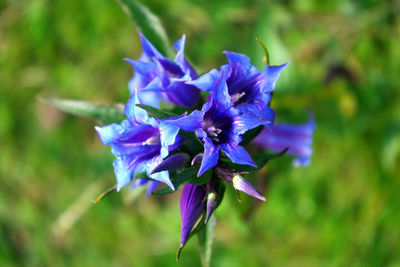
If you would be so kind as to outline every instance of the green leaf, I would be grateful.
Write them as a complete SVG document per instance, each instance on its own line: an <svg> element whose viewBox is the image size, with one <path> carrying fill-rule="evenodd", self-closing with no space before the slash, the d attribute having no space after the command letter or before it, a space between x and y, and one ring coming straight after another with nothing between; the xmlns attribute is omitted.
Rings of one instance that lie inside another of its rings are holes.
<svg viewBox="0 0 400 267"><path fill-rule="evenodd" d="M118 104L110 106L97 104L83 101L70 100L54 98L46 97L42 98L39 98L47 102L65 112L73 114L78 116L82 116L89 117L96 120L101 121L107 124L112 123L118 123L125 119L126 117L124 113L124 107L122 104Z"/></svg>
<svg viewBox="0 0 400 267"><path fill-rule="evenodd" d="M264 128L264 126L260 125L262 126L259 126L246 132L246 133L242 135L243 141L239 144L243 146L246 145L251 142L254 138L258 136Z"/></svg>
<svg viewBox="0 0 400 267"><path fill-rule="evenodd" d="M163 110L153 107L146 105L141 104L137 104L135 105L147 111L150 116L160 119L162 119L170 117L175 117L179 115L175 113Z"/></svg>
<svg viewBox="0 0 400 267"><path fill-rule="evenodd" d="M223 161L228 164L237 171L240 172L247 172L254 171L258 170L262 168L267 164L269 160L276 158L278 158L282 156L287 152L288 148L287 148L282 151L277 153L269 154L271 153L263 153L252 156L253 161L257 164L257 167L252 167L252 166L236 164L232 163L229 159L225 158L221 159Z"/></svg>
<svg viewBox="0 0 400 267"><path fill-rule="evenodd" d="M177 190L183 185L189 183L194 184L201 185L207 182L211 177L212 172L211 170L206 172L202 175L199 177L197 177L198 168L188 168L177 174L176 174L175 178L172 178L171 180L175 188L175 190ZM162 195L171 193L175 192L170 187L166 186L164 186L164 187L152 193L152 195Z"/></svg>
<svg viewBox="0 0 400 267"><path fill-rule="evenodd" d="M148 40L162 53L165 55L170 56L172 55L172 51L170 47L167 35L158 17L151 12L146 6L135 0L117 0L122 5L123 9L127 12L135 23L139 31L143 33Z"/></svg>
<svg viewBox="0 0 400 267"><path fill-rule="evenodd" d="M186 132L182 130L179 133L185 136L186 138L185 142L181 145L181 149L194 156L195 155L204 151L204 147L203 145L197 137L195 133L193 132Z"/></svg>
<svg viewBox="0 0 400 267"><path fill-rule="evenodd" d="M214 215L212 215L205 227L204 227L199 231L197 235L198 243L198 247L200 252L200 256L202 264L203 267L209 267L210 265L211 256L212 250L212 245L214 233L214 229L216 224L216 220Z"/></svg>

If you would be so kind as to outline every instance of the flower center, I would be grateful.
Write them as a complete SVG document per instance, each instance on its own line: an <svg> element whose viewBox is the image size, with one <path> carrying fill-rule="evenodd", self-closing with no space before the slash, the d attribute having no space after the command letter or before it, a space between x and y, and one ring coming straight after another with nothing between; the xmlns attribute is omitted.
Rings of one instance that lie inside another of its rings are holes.
<svg viewBox="0 0 400 267"><path fill-rule="evenodd" d="M146 140L146 141L141 144L145 145L156 145L160 144L160 136L158 135L151 137Z"/></svg>
<svg viewBox="0 0 400 267"><path fill-rule="evenodd" d="M221 134L222 130L222 129L216 127L216 126L209 122L205 122L203 126L203 130L206 132L208 137L215 143L219 143L220 141L219 135Z"/></svg>
<svg viewBox="0 0 400 267"><path fill-rule="evenodd" d="M239 105L239 102L244 95L245 97L246 93L244 92L241 92L231 95L231 102L236 106L238 103Z"/></svg>

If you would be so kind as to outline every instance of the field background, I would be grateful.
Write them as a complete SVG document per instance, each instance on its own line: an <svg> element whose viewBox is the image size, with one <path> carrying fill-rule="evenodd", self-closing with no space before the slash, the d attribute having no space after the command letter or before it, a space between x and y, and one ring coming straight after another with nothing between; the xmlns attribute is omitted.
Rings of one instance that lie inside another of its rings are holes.
<svg viewBox="0 0 400 267"><path fill-rule="evenodd" d="M243 196L240 204L231 189L217 213L218 223L216 228L212 266L400 266L400 28L400 1L303 0L299 1L223 0L179 0L159 1L144 1L164 24L171 40L177 40L184 32L187 36L187 55L200 74L227 61L221 51L229 50L247 54L258 67L262 67L262 51L254 38L260 37L270 50L272 64L291 62L278 81L272 105L278 112L277 121L305 122L307 118L307 107L315 111L317 123L312 162L308 168L292 168L290 156L270 162L262 180L252 181L267 195L266 204ZM179 265L175 263L175 253L179 243L179 193L164 197L143 198L142 192L125 190L120 193L113 193L94 206L90 201L115 182L112 166L113 157L109 149L100 143L94 130L95 121L64 114L38 100L38 96L53 96L106 103L125 102L128 97L127 83L132 75L132 69L122 58L138 58L141 52L137 31L117 2L112 0L16 0L12 1L0 0L0 266L197 266L199 262L195 240L191 240L182 255Z"/></svg>

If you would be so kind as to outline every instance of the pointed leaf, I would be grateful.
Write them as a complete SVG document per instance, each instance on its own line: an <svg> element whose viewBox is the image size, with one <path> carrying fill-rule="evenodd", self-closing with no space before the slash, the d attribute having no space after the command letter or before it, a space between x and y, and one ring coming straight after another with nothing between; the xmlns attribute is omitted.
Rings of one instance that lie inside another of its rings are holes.
<svg viewBox="0 0 400 267"><path fill-rule="evenodd" d="M141 104L137 104L135 105L147 111L150 117L151 116L160 119L161 119L172 117L176 117L180 115L167 111L163 110L153 107L146 105Z"/></svg>
<svg viewBox="0 0 400 267"><path fill-rule="evenodd" d="M243 139L241 143L239 144L242 146L244 146L251 142L254 138L258 136L264 128L265 127L261 125L248 131L241 136Z"/></svg>
<svg viewBox="0 0 400 267"><path fill-rule="evenodd" d="M78 116L82 116L89 117L96 120L101 121L107 124L112 123L118 123L127 118L124 113L124 106L120 104L109 106L103 105L82 101L62 99L46 97L40 99L47 102L65 112L73 114Z"/></svg>
<svg viewBox="0 0 400 267"><path fill-rule="evenodd" d="M146 37L159 51L165 55L172 55L171 47L170 47L167 35L158 17L151 12L146 6L135 0L118 0L126 12L130 15L132 19L135 23L139 31L143 33Z"/></svg>

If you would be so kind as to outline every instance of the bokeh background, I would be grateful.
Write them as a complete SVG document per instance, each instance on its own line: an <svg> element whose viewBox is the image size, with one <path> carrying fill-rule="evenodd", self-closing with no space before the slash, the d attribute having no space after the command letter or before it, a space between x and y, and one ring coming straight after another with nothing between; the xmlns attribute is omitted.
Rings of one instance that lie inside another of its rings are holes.
<svg viewBox="0 0 400 267"><path fill-rule="evenodd" d="M278 112L277 121L306 122L308 107L315 111L317 123L312 164L307 168L293 168L289 156L272 161L264 172L263 180L252 180L267 196L267 203L262 203L242 195L242 202L238 203L232 190L228 190L225 201L217 211L217 223L211 266L400 266L400 260L400 15L400 2L369 0L358 1L340 0L265 1L257 0L176 0L162 1L150 0L145 3L160 18L172 40L178 39L183 32L187 35L187 55L201 73L226 62L222 50L229 50L249 54L253 63L261 68L263 53L254 38L260 37L270 50L272 64L291 62L278 81L272 105ZM134 25L116 1L62 0L0 0L0 266L196 266L200 264L195 240L191 240L182 255L179 265L175 262L175 253L179 243L179 193L163 197L143 198L143 192L124 190L120 193L112 193L98 204L90 203L100 193L115 184L110 149L101 144L94 131L95 121L65 114L38 100L38 96L53 96L106 103L125 102L128 97L127 83L132 75L132 67L123 61L123 57L138 58L141 52L137 32Z"/></svg>

